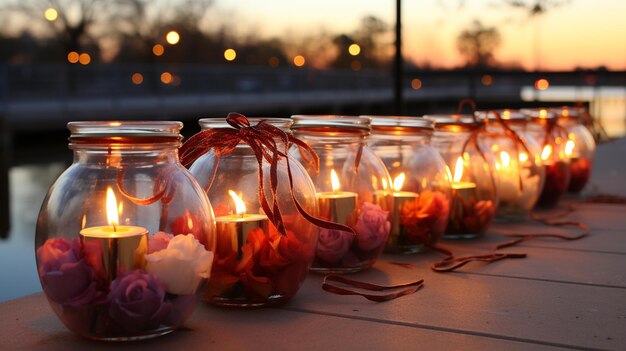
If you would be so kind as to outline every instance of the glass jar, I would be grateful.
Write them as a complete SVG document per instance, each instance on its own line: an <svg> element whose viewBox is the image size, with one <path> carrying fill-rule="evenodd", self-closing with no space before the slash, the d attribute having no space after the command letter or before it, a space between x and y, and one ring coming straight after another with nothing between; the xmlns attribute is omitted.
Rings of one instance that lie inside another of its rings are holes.
<svg viewBox="0 0 626 351"><path fill-rule="evenodd" d="M69 122L68 127L71 131L69 147L74 151L74 162L52 185L40 210L36 232L36 255L38 271L44 293L56 314L71 331L91 339L126 340L149 338L171 332L189 316L200 297L210 273L215 245L213 214L207 197L188 171L179 162L177 150L181 143L182 122Z"/></svg>
<svg viewBox="0 0 626 351"><path fill-rule="evenodd" d="M569 157L570 163L570 180L568 188L568 192L579 193L585 186L590 178L596 146L594 138L587 128L583 124L583 116L584 112L583 108L563 106L563 107L551 110L557 114L558 124L567 131L568 139L565 150L565 154Z"/></svg>
<svg viewBox="0 0 626 351"><path fill-rule="evenodd" d="M541 148L537 142L526 130L529 117L517 110L500 110L502 111L488 112L482 111L475 113L479 118L487 121L486 133L481 134L480 140L483 145L493 153L496 160L495 165L496 185L499 201L496 213L496 221L503 222L521 222L528 218L541 193L545 175L540 156ZM495 113L501 117L502 121L498 120ZM514 131L518 136L510 134ZM506 127L502 124L506 122Z"/></svg>
<svg viewBox="0 0 626 351"><path fill-rule="evenodd" d="M371 148L382 160L387 167L392 179L391 185L393 201L393 206L390 210L391 232L384 251L396 253L413 253L421 251L426 246L434 245L443 235L448 222L450 190L450 183L446 171L446 165L439 153L430 143L434 128L434 122L423 118L394 116L369 116L372 120L372 132L369 143Z"/></svg>
<svg viewBox="0 0 626 351"><path fill-rule="evenodd" d="M568 187L570 179L570 173L569 158L566 154L566 147L568 139L567 131L557 124L557 117L555 113L544 108L520 110L530 118L530 122L528 126L528 131L539 143L542 149L540 157L545 169L545 179L543 188L539 199L536 205L538 207L550 208L557 206L562 196L566 191Z"/></svg>
<svg viewBox="0 0 626 351"><path fill-rule="evenodd" d="M292 127L295 136L308 144L318 154L320 161L319 171L310 165L307 169L317 189L320 208L320 218L351 227L355 233L333 230L321 229L315 259L312 267L312 271L342 273L355 272L372 266L382 253L391 228L388 218L389 210L392 206L389 185L391 181L385 165L365 143L370 131L370 118L365 117L328 115L310 116L292 116L294 123ZM296 157L303 157L295 153Z"/></svg>
<svg viewBox="0 0 626 351"><path fill-rule="evenodd" d="M477 132L484 126L484 121L479 121L470 115L428 115L424 117L435 121L435 133L433 139L433 144L440 153L447 165L448 176L451 180L452 195L450 202L450 210L448 226L444 235L444 239L469 239L482 236L494 219L498 201L494 172L495 160L490 150L480 146Z"/></svg>
<svg viewBox="0 0 626 351"><path fill-rule="evenodd" d="M240 142L232 152L218 157L213 149L199 158L190 166L190 171L206 191L213 206L216 218L217 240L216 259L205 298L211 304L233 307L253 307L273 305L285 302L294 296L304 281L313 260L318 231L317 227L308 222L297 210L288 181L287 164L285 158L280 158L277 164L278 183L276 193L277 202L286 230L286 235L282 235L268 218L260 200L259 165L254 150L246 143ZM317 205L315 187L302 165L290 157L289 163L293 180L293 195L310 215L317 214ZM292 122L288 119L272 118L247 118L251 125L256 126L260 120L287 131ZM273 200L270 181L270 163L263 159L262 164L264 193L270 205ZM224 118L207 118L199 121L202 130L221 128L232 128Z"/></svg>

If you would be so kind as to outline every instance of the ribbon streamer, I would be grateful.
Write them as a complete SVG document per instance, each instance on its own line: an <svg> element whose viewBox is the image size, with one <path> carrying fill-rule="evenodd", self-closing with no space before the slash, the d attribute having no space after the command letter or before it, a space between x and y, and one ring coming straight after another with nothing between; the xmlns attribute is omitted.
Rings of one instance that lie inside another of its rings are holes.
<svg viewBox="0 0 626 351"><path fill-rule="evenodd" d="M415 293L417 291L425 284L423 279L408 283L388 286L380 285L354 280L336 275L326 275L323 280L322 289L328 292L340 295L355 295L363 297L371 301L378 302L383 302L395 299L399 297ZM337 282L357 288L372 291L382 291L406 288L389 294L381 295L363 293L329 284L330 282Z"/></svg>

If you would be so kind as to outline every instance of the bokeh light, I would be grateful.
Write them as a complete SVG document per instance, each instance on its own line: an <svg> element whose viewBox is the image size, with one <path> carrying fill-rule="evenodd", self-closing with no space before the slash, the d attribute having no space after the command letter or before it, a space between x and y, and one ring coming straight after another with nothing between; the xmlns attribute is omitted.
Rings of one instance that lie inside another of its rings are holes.
<svg viewBox="0 0 626 351"><path fill-rule="evenodd" d="M79 55L77 52L73 51L71 51L67 56L68 62L72 63L73 64L78 62L79 60Z"/></svg>
<svg viewBox="0 0 626 351"><path fill-rule="evenodd" d="M52 8L47 8L44 12L44 16L46 20L51 21L55 21L58 17L58 13L56 9Z"/></svg>
<svg viewBox="0 0 626 351"><path fill-rule="evenodd" d="M303 55L298 55L293 58L293 62L295 66L300 67L304 66L304 65L306 61Z"/></svg>
<svg viewBox="0 0 626 351"><path fill-rule="evenodd" d="M349 46L348 51L350 55L355 56L359 55L359 54L361 51L361 49L359 45L355 43L354 43Z"/></svg>
<svg viewBox="0 0 626 351"><path fill-rule="evenodd" d="M172 74L169 72L163 72L160 77L161 82L164 84L169 84L172 82L173 78Z"/></svg>
<svg viewBox="0 0 626 351"><path fill-rule="evenodd" d="M180 39L180 35L175 31L171 31L167 33L166 38L167 43L171 44L169 45L174 45L178 43Z"/></svg>
<svg viewBox="0 0 626 351"><path fill-rule="evenodd" d="M545 90L549 88L549 81L546 79L543 78L536 80L534 85L536 90Z"/></svg>
<svg viewBox="0 0 626 351"><path fill-rule="evenodd" d="M142 74L140 73L134 73L131 78L132 82L136 85L138 85L142 84L144 79Z"/></svg>
<svg viewBox="0 0 626 351"><path fill-rule="evenodd" d="M492 85L494 80L492 75L486 74L481 77L481 84L483 84L485 86L490 86Z"/></svg>
<svg viewBox="0 0 626 351"><path fill-rule="evenodd" d="M156 56L162 56L164 53L164 49L163 45L159 44L155 44L152 49L153 54Z"/></svg>
<svg viewBox="0 0 626 351"><path fill-rule="evenodd" d="M422 81L420 79L416 78L413 78L411 82L411 88L414 90L418 90L422 88Z"/></svg>
<svg viewBox="0 0 626 351"><path fill-rule="evenodd" d="M227 61L231 61L235 60L236 56L237 55L235 50L231 48L229 48L224 51L224 57Z"/></svg>
<svg viewBox="0 0 626 351"><path fill-rule="evenodd" d="M79 63L83 65L87 65L91 62L91 58L89 54L85 53L81 53L79 56Z"/></svg>

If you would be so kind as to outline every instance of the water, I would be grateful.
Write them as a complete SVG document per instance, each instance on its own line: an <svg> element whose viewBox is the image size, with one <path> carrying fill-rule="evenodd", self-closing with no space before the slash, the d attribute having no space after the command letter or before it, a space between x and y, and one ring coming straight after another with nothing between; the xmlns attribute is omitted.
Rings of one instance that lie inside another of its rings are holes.
<svg viewBox="0 0 626 351"><path fill-rule="evenodd" d="M0 284L0 302L40 291L41 287L37 275L34 250L35 230L36 222L39 210L48 189L53 182L68 165L61 163L51 163L40 165L26 165L11 168L9 172L11 221L11 229L7 239L0 239L0 281L4 283Z"/></svg>

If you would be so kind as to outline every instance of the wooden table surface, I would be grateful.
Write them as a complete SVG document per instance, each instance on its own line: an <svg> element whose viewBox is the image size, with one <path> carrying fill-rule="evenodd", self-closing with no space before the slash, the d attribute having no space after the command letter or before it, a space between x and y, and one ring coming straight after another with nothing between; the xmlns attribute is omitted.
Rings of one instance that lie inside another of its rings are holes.
<svg viewBox="0 0 626 351"><path fill-rule="evenodd" d="M430 264L442 256L433 252L415 255L387 255L370 270L349 277L384 284L400 283L425 278L425 286L417 293L383 303L371 302L360 297L333 295L321 289L322 276L310 274L300 292L286 305L276 308L242 310L217 308L202 303L186 324L186 328L153 340L125 343L96 342L76 337L64 328L40 293L0 303L0 350L59 350L119 348L126 349L289 350L360 350L407 349L450 350L460 349L515 350L597 349L626 350L626 205L586 204L574 198L565 202L575 204L576 210L566 218L584 221L592 230L590 237L577 241L567 242L550 239L535 240L503 251L528 253L527 259L505 260L490 264L472 263L453 273L435 273L429 269ZM599 146L593 177L588 191L626 195L626 163L622 158L626 153L626 139ZM494 225L484 238L472 241L445 242L459 254L473 254L489 250L494 243L506 240L500 234L510 232L569 231L527 222L519 225ZM409 268L389 263L393 261L414 264Z"/></svg>

